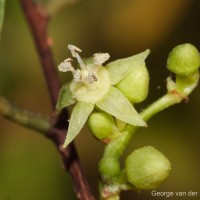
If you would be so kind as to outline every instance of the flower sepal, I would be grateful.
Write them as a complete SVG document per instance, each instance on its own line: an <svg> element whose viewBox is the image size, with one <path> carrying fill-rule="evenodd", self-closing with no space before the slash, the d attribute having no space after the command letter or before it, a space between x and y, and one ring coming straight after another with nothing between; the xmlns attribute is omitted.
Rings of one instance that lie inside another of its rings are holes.
<svg viewBox="0 0 200 200"><path fill-rule="evenodd" d="M148 55L149 55L150 51L149 49L148 49L143 52L130 57L125 58L116 60L112 62L109 63L105 66L106 68L109 72L111 80L111 84L114 85L115 85L121 81L124 78L132 71L139 66L140 66L146 63L144 62Z"/></svg>
<svg viewBox="0 0 200 200"><path fill-rule="evenodd" d="M118 89L112 86L111 85L110 89L103 99L102 99L96 103L97 107L98 107L104 111L112 115L118 119L122 121L135 126L139 126L146 127L147 125L128 100Z"/></svg>
<svg viewBox="0 0 200 200"><path fill-rule="evenodd" d="M67 83L63 85L59 92L59 94L56 106L56 111L58 112L62 110L64 108L75 103L77 101L72 97L72 93L70 89L70 83Z"/></svg>
<svg viewBox="0 0 200 200"><path fill-rule="evenodd" d="M89 116L92 112L95 106L99 108L103 111L122 121L122 122L136 126L140 126L144 127L147 126L145 122L142 118L137 112L133 106L124 94L114 86L124 78L130 73L137 69L138 67L145 66L145 62L144 61L148 55L150 51L148 50L144 51L144 52L128 58L118 60L110 63L105 67L101 65L108 60L110 56L108 53L96 53L93 55L93 59L88 59L85 63L82 59L79 54L81 51L79 48L73 45L68 45L68 49L71 51L72 57L76 58L79 64L80 69L75 69L71 64L73 60L70 58L66 59L58 65L58 69L63 72L71 72L74 78L69 84L65 84L61 89L56 109L60 110L65 107L74 103L77 102L73 109L69 122L69 126L64 146L65 147L75 138L83 127ZM113 137L115 137L117 132L116 130Z"/></svg>
<svg viewBox="0 0 200 200"><path fill-rule="evenodd" d="M73 109L70 120L69 121L69 125L67 135L63 146L64 148L68 146L68 145L79 133L83 127L92 111L93 111L94 107L94 105L90 103L82 102L79 101L75 106Z"/></svg>

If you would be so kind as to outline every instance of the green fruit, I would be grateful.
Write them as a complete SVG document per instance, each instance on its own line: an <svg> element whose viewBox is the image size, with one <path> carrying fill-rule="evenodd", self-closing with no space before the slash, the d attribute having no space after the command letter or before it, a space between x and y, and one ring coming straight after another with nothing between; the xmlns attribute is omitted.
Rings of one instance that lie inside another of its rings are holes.
<svg viewBox="0 0 200 200"><path fill-rule="evenodd" d="M134 67L133 65L133 70L121 81L115 86L127 97L127 99L132 103L137 103L141 102L146 99L146 98L148 94L149 79L149 75L146 67L145 64L144 64Z"/></svg>
<svg viewBox="0 0 200 200"><path fill-rule="evenodd" d="M125 164L125 168L127 176L127 180L138 190L152 190L158 188L161 183L167 178L171 169L171 165L169 160L160 152L153 147L149 146L145 146L134 151L127 157Z"/></svg>
<svg viewBox="0 0 200 200"><path fill-rule="evenodd" d="M91 114L88 121L88 125L90 130L96 138L101 140L102 139L108 138L113 132L115 129L115 123L113 117L108 114L104 113L100 113L96 112Z"/></svg>
<svg viewBox="0 0 200 200"><path fill-rule="evenodd" d="M167 60L167 68L171 71L178 75L182 76L186 76L191 74L197 70L199 68L200 64L200 56L198 51L196 47L193 45L189 43L185 43L187 44L182 44L177 46L171 51Z"/></svg>

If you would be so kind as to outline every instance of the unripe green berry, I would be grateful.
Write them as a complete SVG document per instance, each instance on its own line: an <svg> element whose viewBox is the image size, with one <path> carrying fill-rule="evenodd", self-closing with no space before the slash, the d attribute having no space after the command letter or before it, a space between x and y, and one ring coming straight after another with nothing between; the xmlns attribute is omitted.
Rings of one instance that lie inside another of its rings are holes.
<svg viewBox="0 0 200 200"><path fill-rule="evenodd" d="M149 75L146 67L145 64L144 64L134 67L133 65L133 70L121 81L115 86L127 97L127 99L132 103L137 103L141 102L146 99L146 98L148 94L149 79Z"/></svg>
<svg viewBox="0 0 200 200"><path fill-rule="evenodd" d="M102 178L108 181L109 180L110 180L115 177L117 177L120 173L120 165L118 159L114 158L104 158L100 160L99 165L99 172Z"/></svg>
<svg viewBox="0 0 200 200"><path fill-rule="evenodd" d="M108 138L113 132L115 128L115 123L113 117L108 114L104 113L103 113L96 112L91 114L88 120L88 125L90 130L96 138L101 140L102 139Z"/></svg>
<svg viewBox="0 0 200 200"><path fill-rule="evenodd" d="M187 44L182 44L177 46L171 51L167 60L167 68L171 71L178 75L182 76L186 76L191 74L197 70L200 66L200 55L196 47L193 45L189 43L185 43Z"/></svg>
<svg viewBox="0 0 200 200"><path fill-rule="evenodd" d="M171 165L169 160L160 152L153 147L149 146L145 146L134 151L127 157L126 161L125 166L128 182L129 182L138 190L152 190L158 188L161 183L167 178L171 169Z"/></svg>

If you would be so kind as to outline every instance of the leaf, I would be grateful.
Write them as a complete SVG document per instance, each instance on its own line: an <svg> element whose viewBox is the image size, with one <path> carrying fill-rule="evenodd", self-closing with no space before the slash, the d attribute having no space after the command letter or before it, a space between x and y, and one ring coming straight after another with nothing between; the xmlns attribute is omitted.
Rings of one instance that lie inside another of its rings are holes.
<svg viewBox="0 0 200 200"><path fill-rule="evenodd" d="M97 107L110 114L122 121L136 126L147 126L146 124L141 117L134 108L131 104L126 98L119 90L112 86L108 92L103 98L103 99L99 101L96 103Z"/></svg>
<svg viewBox="0 0 200 200"><path fill-rule="evenodd" d="M88 118L90 114L93 110L94 108L94 104L90 103L82 102L79 101L75 106L72 112L69 124L68 132L67 133L66 139L63 146L65 148L79 133L83 127Z"/></svg>
<svg viewBox="0 0 200 200"><path fill-rule="evenodd" d="M56 110L59 111L65 107L66 107L76 102L75 99L72 98L72 94L70 90L70 83L65 83L67 84L64 84L60 90L57 103L56 106Z"/></svg>
<svg viewBox="0 0 200 200"><path fill-rule="evenodd" d="M147 57L149 55L150 51L148 48L147 50L139 54L135 55L131 57L120 59L107 64L105 67L106 67L109 72L111 80L111 84L114 85L118 83L121 80L130 72L135 68L133 67L139 66L143 64L145 64L144 61Z"/></svg>
<svg viewBox="0 0 200 200"><path fill-rule="evenodd" d="M1 34L3 23L4 18L5 4L5 0L0 0L0 36L1 38Z"/></svg>

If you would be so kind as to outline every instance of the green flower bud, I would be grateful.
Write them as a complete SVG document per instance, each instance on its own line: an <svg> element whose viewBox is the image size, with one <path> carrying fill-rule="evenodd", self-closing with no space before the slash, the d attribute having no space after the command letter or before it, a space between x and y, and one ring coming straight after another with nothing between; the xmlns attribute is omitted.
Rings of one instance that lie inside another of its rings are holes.
<svg viewBox="0 0 200 200"><path fill-rule="evenodd" d="M115 128L115 123L113 117L108 114L104 113L100 113L96 112L91 114L88 121L88 125L90 130L96 138L101 140L107 138L112 134L116 127Z"/></svg>
<svg viewBox="0 0 200 200"><path fill-rule="evenodd" d="M115 177L117 177L120 173L120 165L118 159L114 158L104 158L100 160L99 165L99 172L102 178L107 181L111 180Z"/></svg>
<svg viewBox="0 0 200 200"><path fill-rule="evenodd" d="M200 57L199 53L197 49L194 45L187 43L186 44L182 44L177 46L171 51L167 60L167 68L171 71L178 75L182 76L186 76L191 74L193 73L199 68L200 64Z"/></svg>
<svg viewBox="0 0 200 200"><path fill-rule="evenodd" d="M148 94L149 78L149 76L145 63L144 64L136 66L135 69L133 66L133 69L123 80L119 82L116 86L127 98L131 103L137 103L141 102L146 99L146 98Z"/></svg>
<svg viewBox="0 0 200 200"><path fill-rule="evenodd" d="M158 188L161 183L167 178L171 169L171 165L169 160L160 152L153 147L149 146L145 146L134 151L127 157L126 161L125 166L128 182L129 182L138 190L152 190Z"/></svg>

